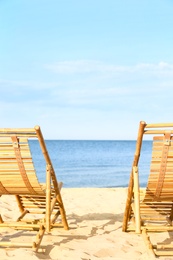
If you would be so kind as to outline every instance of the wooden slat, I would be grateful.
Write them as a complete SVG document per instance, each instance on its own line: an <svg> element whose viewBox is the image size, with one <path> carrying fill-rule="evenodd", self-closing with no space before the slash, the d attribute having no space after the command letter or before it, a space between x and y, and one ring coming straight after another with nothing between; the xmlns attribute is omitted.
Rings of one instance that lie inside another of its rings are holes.
<svg viewBox="0 0 173 260"><path fill-rule="evenodd" d="M12 192L16 193L16 186L20 191L20 187L22 190L25 186L20 173L18 164L16 161L16 157L13 146L12 142L11 137L9 138L0 137L0 147L1 145L0 154L0 177L2 183L3 181L3 186L9 191L7 192ZM28 179L31 183L32 187L38 192L38 191L42 193L43 193L42 189L39 183L38 182L35 172L34 166L33 164L29 146L27 138L19 138L20 152L22 160ZM36 130L32 130L33 132Z"/></svg>
<svg viewBox="0 0 173 260"><path fill-rule="evenodd" d="M156 134L164 134L165 132L165 130L146 130L145 129L144 134L153 134L151 135ZM169 131L172 133L170 134L173 134L173 130Z"/></svg>
<svg viewBox="0 0 173 260"><path fill-rule="evenodd" d="M146 124L145 128L162 128L169 127L173 127L173 122L171 123L162 123L150 124Z"/></svg>

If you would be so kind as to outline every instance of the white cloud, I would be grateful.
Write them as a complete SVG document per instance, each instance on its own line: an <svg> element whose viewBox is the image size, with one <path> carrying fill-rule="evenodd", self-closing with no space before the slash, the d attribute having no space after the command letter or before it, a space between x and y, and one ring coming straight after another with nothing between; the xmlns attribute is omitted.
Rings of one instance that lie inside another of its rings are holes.
<svg viewBox="0 0 173 260"><path fill-rule="evenodd" d="M40 81L27 81L0 80L0 84L4 87L1 90L1 100L14 107L18 105L27 108L27 107L36 108L38 114L46 110L50 111L54 109L75 109L82 108L90 110L95 109L104 111L104 109L123 109L127 107L134 107L141 104L147 109L148 104L151 103L156 104L162 101L166 97L170 99L166 94L172 92L173 78L173 65L165 62L161 62L157 64L147 63L143 63L130 66L118 66L97 61L90 61L80 60L78 61L70 61L60 62L47 66L54 72L56 72L53 78L48 73L46 82ZM13 93L13 95L8 95L8 93ZM43 73L47 74L44 70Z"/></svg>
<svg viewBox="0 0 173 260"><path fill-rule="evenodd" d="M69 74L80 73L89 73L95 71L102 71L103 67L102 69L103 64L97 61L82 60L78 60L76 61L66 61L58 62L51 64L46 64L44 67L47 69L52 71L56 73L65 73Z"/></svg>
<svg viewBox="0 0 173 260"><path fill-rule="evenodd" d="M120 73L118 74L126 73L147 72L152 74L153 73L164 73L171 74L173 77L173 64L170 64L162 61L156 64L150 63L140 63L135 65L127 66L119 66L111 64L107 64L102 62L89 60L77 60L75 61L65 61L48 64L44 65L44 68L58 74L73 74L88 73L92 73L96 72L101 73Z"/></svg>
<svg viewBox="0 0 173 260"><path fill-rule="evenodd" d="M17 103L35 106L38 107L50 107L51 109L54 107L82 107L90 109L93 107L103 109L109 107L116 107L119 103L122 107L126 104L132 106L132 102L138 103L145 99L155 102L156 98L162 99L171 90L172 92L173 78L173 65L165 62L159 62L158 64L146 63L137 64L132 66L118 66L97 61L92 61L80 60L78 61L68 61L60 62L47 66L46 68L55 72L53 80L49 73L48 73L46 82L40 81L27 81L0 80L0 84L4 87L1 90L1 100L5 101L9 104ZM14 95L7 95L11 92ZM43 73L46 74L45 70Z"/></svg>

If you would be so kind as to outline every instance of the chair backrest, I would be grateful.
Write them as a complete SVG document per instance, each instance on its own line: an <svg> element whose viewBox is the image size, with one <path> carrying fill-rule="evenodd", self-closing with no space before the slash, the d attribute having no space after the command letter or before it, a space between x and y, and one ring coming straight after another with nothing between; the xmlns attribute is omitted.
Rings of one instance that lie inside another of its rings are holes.
<svg viewBox="0 0 173 260"><path fill-rule="evenodd" d="M41 195L45 194L43 189L38 180L34 166L32 157L28 141L29 138L38 138L37 130L41 131L39 127L34 128L10 129L0 129L0 195L5 194L30 194Z"/></svg>
<svg viewBox="0 0 173 260"><path fill-rule="evenodd" d="M164 201L173 200L173 137L171 131L165 130L162 135L156 136L153 137L153 144L150 169L150 174L149 176L146 190L145 201L152 201L150 200L157 201Z"/></svg>
<svg viewBox="0 0 173 260"><path fill-rule="evenodd" d="M153 200L154 201L165 201L173 199L173 191L172 187L173 181L173 123L157 124L147 124L143 121L141 121L139 127L138 136L136 146L135 156L134 159L133 166L137 166L138 164L144 134L145 135L153 135L153 148L152 153L150 173L147 186L146 193L144 200L149 201ZM132 179L132 173L131 175L130 182ZM131 187L132 189L132 184Z"/></svg>

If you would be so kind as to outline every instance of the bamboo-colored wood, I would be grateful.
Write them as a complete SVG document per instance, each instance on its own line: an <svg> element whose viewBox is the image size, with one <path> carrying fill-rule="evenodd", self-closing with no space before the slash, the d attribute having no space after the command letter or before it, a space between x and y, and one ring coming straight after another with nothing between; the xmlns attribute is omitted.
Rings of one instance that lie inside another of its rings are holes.
<svg viewBox="0 0 173 260"><path fill-rule="evenodd" d="M145 229L149 232L155 233L162 232L170 232L168 231L172 232L173 231L173 227L171 226L167 226L166 227L166 222L160 222L160 226L156 225L157 226L153 227L149 225L143 226L142 225L141 230ZM131 224L128 225L127 230L129 232L135 232L135 225L132 221ZM163 226L164 224L165 226ZM148 222L148 219L147 220Z"/></svg>
<svg viewBox="0 0 173 260"><path fill-rule="evenodd" d="M36 252L38 252L39 247L43 238L45 231L45 227L42 225L41 225L38 233L37 233L35 242L33 242L33 250Z"/></svg>
<svg viewBox="0 0 173 260"><path fill-rule="evenodd" d="M145 229L150 232L162 232L169 231L173 231L173 226L167 226L157 225L153 226L149 225L145 225L147 226L141 227L142 230Z"/></svg>
<svg viewBox="0 0 173 260"><path fill-rule="evenodd" d="M21 220L28 212L29 214L29 211L28 210L24 210L22 214L17 218L17 222Z"/></svg>
<svg viewBox="0 0 173 260"><path fill-rule="evenodd" d="M35 129L40 145L43 154L48 165L51 165L51 176L55 191L57 198L57 200L60 206L60 210L62 219L62 221L64 224L65 229L67 230L69 229L68 224L66 218L64 206L63 204L61 195L59 191L58 184L55 174L52 164L51 160L47 151L43 136L41 130L39 126L36 126Z"/></svg>
<svg viewBox="0 0 173 260"><path fill-rule="evenodd" d="M162 250L163 251L160 250L155 252L156 256L170 256L171 255L172 256L173 255L173 251L168 250L170 251Z"/></svg>
<svg viewBox="0 0 173 260"><path fill-rule="evenodd" d="M55 171L54 171L50 157L47 150L46 146L41 130L39 126L35 126L35 130L38 138L41 149L45 159L47 165L51 165L52 167L51 172L51 176L52 180L55 190L58 190L58 183L55 175Z"/></svg>
<svg viewBox="0 0 173 260"><path fill-rule="evenodd" d="M45 229L43 225L39 225L41 226L39 227L35 225L30 225L31 228L35 228L37 227L39 229L37 235L36 233L35 241L31 242L33 243L28 243L20 242L22 243L10 242L1 242L0 240L0 247L13 247L11 248L20 247L30 247L34 250L32 251L38 252L39 247L43 238L45 231ZM20 228L22 228L22 225L19 225L21 226L17 226ZM12 227L12 225L8 225L11 227ZM23 227L26 228L26 225Z"/></svg>
<svg viewBox="0 0 173 260"><path fill-rule="evenodd" d="M7 134L11 134L18 135L19 133L23 133L28 134L33 133L35 132L33 128L0 128L0 133L7 135Z"/></svg>
<svg viewBox="0 0 173 260"><path fill-rule="evenodd" d="M56 221L60 214L60 213L59 209L53 217L51 221L51 224L55 224Z"/></svg>
<svg viewBox="0 0 173 260"><path fill-rule="evenodd" d="M148 134L163 134L166 132L163 130L145 130L145 132L143 133ZM173 132L173 130L171 130L171 135Z"/></svg>
<svg viewBox="0 0 173 260"><path fill-rule="evenodd" d="M10 222L4 222L0 224L0 227L7 227L14 228L20 230L20 229L33 230L33 229L35 230L39 230L40 226L40 224L32 224L30 223L28 224L24 222L8 221Z"/></svg>
<svg viewBox="0 0 173 260"><path fill-rule="evenodd" d="M54 207L55 209L56 202L57 198L56 200L56 195L54 195L51 202L51 212L52 214ZM63 183L61 182L58 183L59 190L60 192L63 185ZM58 209L59 211L59 208Z"/></svg>
<svg viewBox="0 0 173 260"><path fill-rule="evenodd" d="M146 244L146 248L148 249L148 253L150 257L150 259L155 259L155 253L149 237L147 234L146 230L145 228L142 232L142 236L145 244Z"/></svg>
<svg viewBox="0 0 173 260"><path fill-rule="evenodd" d="M5 128L0 130L0 196L4 194L16 196L17 204L21 213L15 222L13 221L8 222L3 220L0 215L0 227L8 227L24 230L39 230L33 245L27 244L33 247L33 250L38 251L41 242L46 229L49 233L52 227L64 227L64 229L68 229L68 225L65 210L60 191L62 183L58 183L54 169L49 155L46 146L40 127L36 126L35 128L28 128L18 129L20 128L11 129ZM34 166L28 140L30 138L36 138L40 145L41 150L47 166L46 177L46 184L39 183ZM29 192L26 182L26 177L32 188L35 194L31 194L31 189ZM21 163L26 176L22 177L21 167ZM38 214L38 219L33 218L32 214ZM56 223L57 217L61 215L60 221ZM19 242L18 246L27 245ZM0 243L0 246L7 245L4 243ZM15 243L11 243L12 247ZM19 149L16 152L15 148ZM20 156L20 164L19 161L19 154Z"/></svg>
<svg viewBox="0 0 173 260"><path fill-rule="evenodd" d="M122 230L125 231L133 231L137 233L136 231L141 229L144 235L147 248L151 251L153 255L173 255L172 245L162 245L158 247L160 245L152 245L148 234L151 232L166 232L173 231L173 160L173 123L161 124L144 124L142 129L140 122L134 160L131 168L138 165L142 145L143 135L153 134L153 146L151 156L151 161L150 172L145 192L141 192L139 197L137 185L139 175L134 169L133 176L131 171L127 198ZM140 172L142 173L142 169L140 168Z"/></svg>
<svg viewBox="0 0 173 260"><path fill-rule="evenodd" d="M47 165L46 176L46 231L49 232L50 232L50 222L51 206L51 166L49 165Z"/></svg>
<svg viewBox="0 0 173 260"><path fill-rule="evenodd" d="M139 188L139 181L138 170L136 166L134 166L133 169L134 186L134 196L135 212L135 219L136 229L136 233L139 234L141 233L141 227L140 210L140 205Z"/></svg>
<svg viewBox="0 0 173 260"><path fill-rule="evenodd" d="M123 231L126 231L130 212L131 202L132 202L133 190L134 183L133 182L133 166L138 166L139 156L140 158L140 152L142 144L143 135L144 133L144 129L146 125L147 124L143 121L141 121L139 127L138 135L137 139L136 148L134 159L130 176L129 184L128 188L128 192L126 204L124 216L122 228Z"/></svg>
<svg viewBox="0 0 173 260"><path fill-rule="evenodd" d="M34 246L30 243L26 243L22 242L23 243L19 242L1 242L0 240L0 247L9 247L13 248L20 247L18 248L22 247L27 248L33 247Z"/></svg>
<svg viewBox="0 0 173 260"><path fill-rule="evenodd" d="M145 128L162 128L169 127L173 127L173 123L158 123L156 124L146 124Z"/></svg>
<svg viewBox="0 0 173 260"><path fill-rule="evenodd" d="M173 249L173 244L167 244L169 245L163 244L162 245L160 244L158 245L154 245L153 248L158 249Z"/></svg>

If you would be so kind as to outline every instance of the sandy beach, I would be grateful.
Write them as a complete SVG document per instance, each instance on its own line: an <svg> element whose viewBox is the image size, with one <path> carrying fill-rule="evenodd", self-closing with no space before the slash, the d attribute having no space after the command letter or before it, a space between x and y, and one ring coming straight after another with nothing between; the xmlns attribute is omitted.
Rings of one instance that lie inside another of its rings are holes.
<svg viewBox="0 0 173 260"><path fill-rule="evenodd" d="M67 231L63 229L53 229L52 234L45 234L41 245L43 246L37 254L30 249L22 248L9 249L5 248L0 249L0 260L20 259L24 258L30 260L42 259L53 260L55 259L60 260L96 260L101 259L105 260L114 259L118 260L125 259L141 260L150 259L149 255L141 235L137 235L133 233L126 233L122 232L122 222L127 190L126 188L62 188L62 194L70 229ZM8 197L1 196L0 202L1 214L7 219L17 216L17 209L14 198L10 201ZM0 233L1 238L5 235L9 239L14 238L19 240L17 241L28 241L28 239L32 239L31 232L16 231L4 228ZM162 259L173 259L173 257L162 257Z"/></svg>

